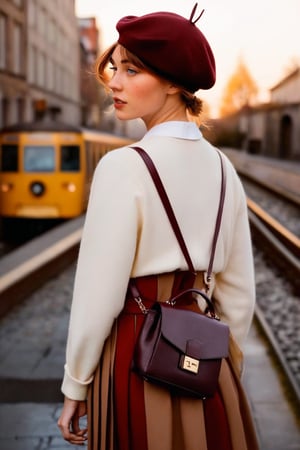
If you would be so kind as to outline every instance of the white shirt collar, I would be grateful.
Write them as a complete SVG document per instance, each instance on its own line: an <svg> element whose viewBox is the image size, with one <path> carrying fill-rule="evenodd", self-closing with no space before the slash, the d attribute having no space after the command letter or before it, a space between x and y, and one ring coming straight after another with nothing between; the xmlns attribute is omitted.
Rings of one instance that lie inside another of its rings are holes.
<svg viewBox="0 0 300 450"><path fill-rule="evenodd" d="M153 136L163 136L179 138L183 139L198 140L202 138L202 134L198 127L194 122L174 121L168 121L170 122L165 122L157 125L152 128L148 131L146 133L144 137Z"/></svg>

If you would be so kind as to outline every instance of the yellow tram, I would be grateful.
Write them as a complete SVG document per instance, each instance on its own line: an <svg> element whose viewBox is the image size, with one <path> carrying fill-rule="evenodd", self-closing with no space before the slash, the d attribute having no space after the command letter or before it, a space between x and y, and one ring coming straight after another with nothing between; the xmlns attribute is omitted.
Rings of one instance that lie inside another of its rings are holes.
<svg viewBox="0 0 300 450"><path fill-rule="evenodd" d="M64 219L73 218L83 213L86 208L91 180L94 169L100 158L107 152L115 148L131 143L131 140L102 132L86 130L78 127L64 125L54 122L36 122L23 125L16 125L0 130L0 217L5 218L50 219Z"/></svg>

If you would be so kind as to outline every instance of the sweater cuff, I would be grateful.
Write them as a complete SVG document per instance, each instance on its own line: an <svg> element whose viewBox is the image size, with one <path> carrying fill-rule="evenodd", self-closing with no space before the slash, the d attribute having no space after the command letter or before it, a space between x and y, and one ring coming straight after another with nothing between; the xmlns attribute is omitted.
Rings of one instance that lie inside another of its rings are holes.
<svg viewBox="0 0 300 450"><path fill-rule="evenodd" d="M64 395L70 399L75 400L82 401L86 400L87 396L88 387L91 382L92 382L93 378L94 377L90 378L87 382L82 382L72 377L68 372L67 366L65 366L65 371L63 380L61 390Z"/></svg>

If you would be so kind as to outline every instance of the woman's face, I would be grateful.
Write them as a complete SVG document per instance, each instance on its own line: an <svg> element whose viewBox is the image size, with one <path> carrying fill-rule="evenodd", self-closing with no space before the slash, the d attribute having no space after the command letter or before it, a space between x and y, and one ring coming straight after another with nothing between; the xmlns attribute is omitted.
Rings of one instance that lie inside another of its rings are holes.
<svg viewBox="0 0 300 450"><path fill-rule="evenodd" d="M168 117L168 120L173 120L169 117L174 107L174 99L170 101L171 94L179 91L168 82L136 66L128 60L125 53L118 44L112 55L110 69L112 72L112 77L108 84L113 96L115 112L117 117L122 120L128 120L138 118L142 119L148 129L157 124L163 121Z"/></svg>

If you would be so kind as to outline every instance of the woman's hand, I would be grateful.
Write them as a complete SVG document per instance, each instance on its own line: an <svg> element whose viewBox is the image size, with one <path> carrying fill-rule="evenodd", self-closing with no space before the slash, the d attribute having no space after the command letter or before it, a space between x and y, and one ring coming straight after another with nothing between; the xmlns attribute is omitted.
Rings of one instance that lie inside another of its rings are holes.
<svg viewBox="0 0 300 450"><path fill-rule="evenodd" d="M82 401L72 400L66 397L65 396L64 405L60 417L58 421L58 427L60 428L63 438L67 441L72 444L81 445L87 440L87 429L80 429L79 422L80 417L82 417L87 414L87 410L86 401Z"/></svg>

